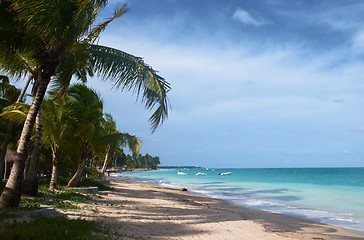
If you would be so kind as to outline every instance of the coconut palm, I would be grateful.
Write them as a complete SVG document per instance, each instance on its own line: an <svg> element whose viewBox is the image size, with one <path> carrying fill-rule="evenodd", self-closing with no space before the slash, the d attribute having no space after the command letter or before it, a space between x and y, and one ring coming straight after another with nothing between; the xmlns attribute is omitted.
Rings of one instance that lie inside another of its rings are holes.
<svg viewBox="0 0 364 240"><path fill-rule="evenodd" d="M12 75L23 75L30 71L38 86L33 102L27 116L17 150L17 156L8 181L0 198L0 207L5 208L18 206L20 199L21 185L25 163L27 157L31 133L35 120L51 78L57 76L63 92L69 84L72 75L76 75L79 79L84 80L88 74L96 73L105 80L110 80L116 88L123 90L130 90L135 89L138 95L141 94L147 108L152 109L157 105L156 109L150 119L153 131L161 124L168 114L168 106L166 94L170 88L168 83L161 77L141 59L118 50L93 44L108 24L125 13L123 6L108 20L96 26L92 25L97 18L98 12L107 5L108 1L104 0L80 0L76 1L70 0L57 1L9 0L1 0L0 5L0 69Z"/></svg>
<svg viewBox="0 0 364 240"><path fill-rule="evenodd" d="M141 141L137 137L117 131L115 122L110 114L105 114L105 118L100 118L102 115L102 103L99 97L94 90L88 88L84 85L76 84L69 89L70 95L66 94L59 98L53 99L55 93L51 93L50 98L43 101L42 106L43 118L42 123L43 127L42 142L44 147L50 149L52 153L52 171L50 185L51 190L55 189L57 182L57 168L61 153L66 152L67 144L71 139L76 139L73 144L81 144L80 150L83 150L85 140L89 142L89 149L102 152L107 148L107 153L105 157L105 167L103 173L106 169L106 165L109 154L112 158L113 153L118 151L118 148L128 147L133 153L138 154L140 149ZM4 113L0 114L0 116L4 117L18 123L24 122L30 106L23 103L17 103L6 108ZM29 172L24 180L25 184L31 184L34 180L31 175L36 174L33 165L38 163L32 159ZM94 128L97 132L88 130L92 129L94 125L101 126ZM26 193L34 195L32 191ZM78 172L82 172L81 168Z"/></svg>
<svg viewBox="0 0 364 240"><path fill-rule="evenodd" d="M72 103L70 98L66 94L63 97L52 100L53 99L44 100L42 104L43 118L43 136L42 141L44 146L52 150L52 171L50 184L49 188L51 190L55 189L57 182L57 178L58 172L57 168L59 159L61 153L62 147L69 137L71 137L72 130L73 130L70 123L73 119L71 115L71 107Z"/></svg>
<svg viewBox="0 0 364 240"><path fill-rule="evenodd" d="M20 91L15 87L16 86L11 85L8 77L3 75L0 75L0 105L1 109L7 106L16 101ZM0 178L1 180L4 173L5 159L5 158L7 146L10 140L10 133L11 129L9 130L9 126L12 128L13 123L10 120L7 124L7 122L1 122L0 125L1 130L0 139L4 139L3 143L3 147L0 156ZM7 129L6 125L8 125ZM1 133L5 133L4 135Z"/></svg>
<svg viewBox="0 0 364 240"><path fill-rule="evenodd" d="M22 189L22 193L32 196L37 196L38 192L38 162L40 157L42 142L42 135L43 131L42 126L42 110L40 109L36 117L36 128L34 140L33 149L30 160L29 168L25 177L23 181Z"/></svg>
<svg viewBox="0 0 364 240"><path fill-rule="evenodd" d="M114 153L118 153L123 148L127 147L131 150L133 154L138 155L141 147L141 141L138 137L130 135L126 133L121 133L116 130L116 124L111 115L109 114L105 114L105 120L103 124L103 128L104 134L103 139L107 144L106 148L106 152L104 161L100 176L103 176L106 170L108 162L108 159L112 157Z"/></svg>
<svg viewBox="0 0 364 240"><path fill-rule="evenodd" d="M40 156L42 141L42 109L39 109L38 113L37 113L35 122L36 126L33 149L28 170L25 175L25 179L23 180L22 189L22 193L32 196L37 196L38 192L38 178L37 174L38 168L38 163ZM29 84L33 77L34 76L30 75L28 80L24 87L23 86L22 92L19 97L17 102L23 102L23 96L28 87ZM33 95L37 91L38 83L34 82L32 91Z"/></svg>
<svg viewBox="0 0 364 240"><path fill-rule="evenodd" d="M102 101L94 90L86 87L85 85L80 84L76 84L69 89L68 94L74 102L72 106L72 116L76 119L74 127L75 130L72 138L77 141L81 152L80 161L77 168L76 172L69 182L67 186L77 186L79 182L85 165L86 159L92 148L93 141L101 136L101 123L103 119L103 103Z"/></svg>
<svg viewBox="0 0 364 240"><path fill-rule="evenodd" d="M28 195L36 196L38 192L38 180L37 175L38 161L40 154L41 145L42 129L42 116L41 111L39 111L36 118L36 128L34 140L34 145L31 157L30 165L27 172L26 176L23 182L22 192ZM25 120L30 107L29 105L18 101L17 102L3 109L5 110L0 115L2 118L8 119L11 124L8 125L8 131L12 129L13 122L19 124L17 125L24 124ZM5 142L7 139L5 137Z"/></svg>
<svg viewBox="0 0 364 240"><path fill-rule="evenodd" d="M8 145L10 140L12 130L13 126L13 122L10 120L8 124L5 136L3 139L4 139L2 148L0 156L0 176L4 175L3 174L3 168L1 167L2 163L4 163ZM19 90L15 93L13 94L12 98L14 101L17 97L16 102L20 102L24 101L25 95L25 93L28 87L31 80L32 80L32 76L30 76L26 82L21 92L19 94ZM1 76L0 74L0 79L7 79L7 81L9 81L7 77L5 76ZM4 80L1 81L3 81L0 92L1 91L4 91L3 84L4 86ZM6 88L4 89L8 91Z"/></svg>
<svg viewBox="0 0 364 240"><path fill-rule="evenodd" d="M76 140L79 146L81 155L77 169L74 175L68 183L68 187L74 187L78 185L87 159L91 152L101 148L100 146L107 149L105 158L107 163L108 156L113 149L117 147L124 147L128 146L131 151L135 152L139 152L141 141L136 137L125 133L121 133L116 130L116 125L110 114L103 115L103 104L100 98L94 90L86 87L85 85L79 84L75 84L69 88L68 94L72 99L73 103L71 106L72 116L75 121L74 129L72 139Z"/></svg>

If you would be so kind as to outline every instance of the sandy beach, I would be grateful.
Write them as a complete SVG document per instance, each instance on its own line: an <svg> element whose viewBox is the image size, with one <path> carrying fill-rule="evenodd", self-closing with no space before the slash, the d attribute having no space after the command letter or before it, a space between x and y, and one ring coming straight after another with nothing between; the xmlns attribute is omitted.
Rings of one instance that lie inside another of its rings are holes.
<svg viewBox="0 0 364 240"><path fill-rule="evenodd" d="M339 227L321 224L296 218L263 211L243 208L231 205L224 201L207 197L198 196L192 193L158 187L152 185L130 182L108 178L110 186L117 190L100 192L100 196L86 205L85 210L63 212L70 218L80 218L99 221L111 225L113 230L126 235L126 239L212 239L216 240L223 239L261 240L268 239L314 239L318 240L325 239L364 239L364 236L349 232Z"/></svg>

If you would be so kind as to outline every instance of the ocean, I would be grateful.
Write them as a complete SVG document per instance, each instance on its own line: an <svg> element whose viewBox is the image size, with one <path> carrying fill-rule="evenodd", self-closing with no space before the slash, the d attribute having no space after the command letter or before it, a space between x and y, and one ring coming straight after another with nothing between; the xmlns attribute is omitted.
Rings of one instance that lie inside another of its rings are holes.
<svg viewBox="0 0 364 240"><path fill-rule="evenodd" d="M140 182L149 183L160 186L178 189L183 187L198 194L226 200L236 205L249 208L264 210L311 220L318 222L339 226L364 233L364 168L269 168L263 169L166 169L154 171L144 171L124 172L112 175L118 178ZM228 175L218 175L228 172L232 173Z"/></svg>

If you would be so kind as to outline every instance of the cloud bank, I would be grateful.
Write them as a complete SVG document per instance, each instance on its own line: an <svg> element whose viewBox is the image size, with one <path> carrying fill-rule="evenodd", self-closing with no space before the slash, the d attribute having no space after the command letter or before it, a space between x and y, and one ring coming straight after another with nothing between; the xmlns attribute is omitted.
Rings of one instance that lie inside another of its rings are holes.
<svg viewBox="0 0 364 240"><path fill-rule="evenodd" d="M355 6L347 5L343 6L339 1L321 2L313 5L299 0L295 5L290 1L246 1L244 7L236 4L222 5L221 1L199 1L196 5L182 4L177 1L163 2L161 12L149 12L154 7L150 3L133 0L133 10L126 14L122 22L103 34L99 44L111 46L142 57L173 86L169 96L172 106L169 119L151 136L147 119L150 113L146 112L142 104L135 103L135 96L106 91L106 87L97 85L104 98L107 111L113 113L121 129L143 138L142 152L160 156L163 165L200 165L208 167L223 167L221 159L231 167L284 167L327 166L332 160L332 166L364 166L360 156L364 154L361 144L364 140L364 134L357 134L362 130L364 115L362 108L364 104L364 65L359 53L363 50L364 38L360 26L356 23L360 16L355 13L364 3L356 2ZM341 158L344 151L353 153L354 158ZM242 24L253 27L247 27L241 32ZM339 26L336 16L343 20ZM221 9L218 14L210 9ZM245 9L254 9L253 13ZM268 24L266 19L275 24Z"/></svg>

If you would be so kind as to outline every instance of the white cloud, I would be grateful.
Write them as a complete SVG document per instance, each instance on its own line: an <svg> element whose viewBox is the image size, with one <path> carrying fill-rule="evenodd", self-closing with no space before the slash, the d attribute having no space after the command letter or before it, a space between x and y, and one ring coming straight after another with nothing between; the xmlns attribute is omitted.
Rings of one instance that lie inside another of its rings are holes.
<svg viewBox="0 0 364 240"><path fill-rule="evenodd" d="M260 26L265 24L266 23L264 20L255 18L247 11L243 9L239 8L234 12L233 17L234 19L239 21L243 23L243 24L250 25Z"/></svg>
<svg viewBox="0 0 364 240"><path fill-rule="evenodd" d="M168 95L173 108L167 121L154 133L161 142L167 142L167 147L173 155L184 160L181 156L195 155L191 159L202 161L200 156L204 156L220 147L224 147L240 154L250 151L257 151L256 145L265 147L273 141L283 149L300 144L309 149L314 147L306 145L306 136L311 137L320 130L326 130L331 133L329 142L339 135L336 129L347 130L342 132L362 138L362 134L349 133L352 131L363 132L361 119L364 115L360 110L364 102L364 98L361 93L364 89L364 83L361 79L364 73L362 62L354 62L350 51L339 50L320 55L312 54L299 44L281 43L267 48L263 51L253 51L250 46L237 43L225 44L212 38L207 41L203 38L196 42L184 41L163 41L143 33L124 30L123 37L107 34L100 40L102 45L108 45L145 58L145 62L149 64L171 83L172 90ZM119 111L112 111L123 129L142 137L149 133L148 119L151 114L140 104L135 105L135 96L131 97L130 107L124 106L125 100L116 93L111 103L105 104L108 108L115 107ZM241 9L234 13L234 20L253 26L261 26L265 21ZM362 38L359 33L352 42L355 47L364 49L364 30ZM154 151L155 142L147 138L144 142L143 152ZM275 136L276 132L282 133L290 140L287 144L280 134ZM248 143L249 147L235 145L239 142ZM296 133L291 129L303 129L301 134ZM206 141L211 146L200 146ZM164 161L171 157L165 153ZM103 94L107 99L112 96ZM360 126L351 129L350 126ZM216 133L221 135L216 139Z"/></svg>
<svg viewBox="0 0 364 240"><path fill-rule="evenodd" d="M290 46L272 49L260 54L251 54L246 48L233 46L221 48L218 44L206 44L201 46L185 45L181 51L181 46L172 44L162 44L140 38L136 41L126 37L124 39L106 38L109 42L104 45L110 45L138 55L145 56L145 61L156 69L171 83L172 89L169 96L173 109L168 120L163 128L179 126L191 126L188 124L199 122L210 124L228 119L234 119L238 121L244 119L294 119L298 121L301 117L320 118L329 118L331 122L342 122L346 119L351 121L351 124L357 124L358 118L349 113L356 111L357 107L364 102L364 98L359 94L364 88L364 82L360 79L364 72L361 64L342 65L336 68L328 68L332 63L337 61L337 52L314 57L302 57L303 51L295 46ZM145 114L144 123L149 115ZM139 110L144 111L141 105ZM333 118L338 112L339 116Z"/></svg>
<svg viewBox="0 0 364 240"><path fill-rule="evenodd" d="M354 51L356 51L363 52L364 50L364 30L362 30L358 32L354 35L352 42L352 47Z"/></svg>

